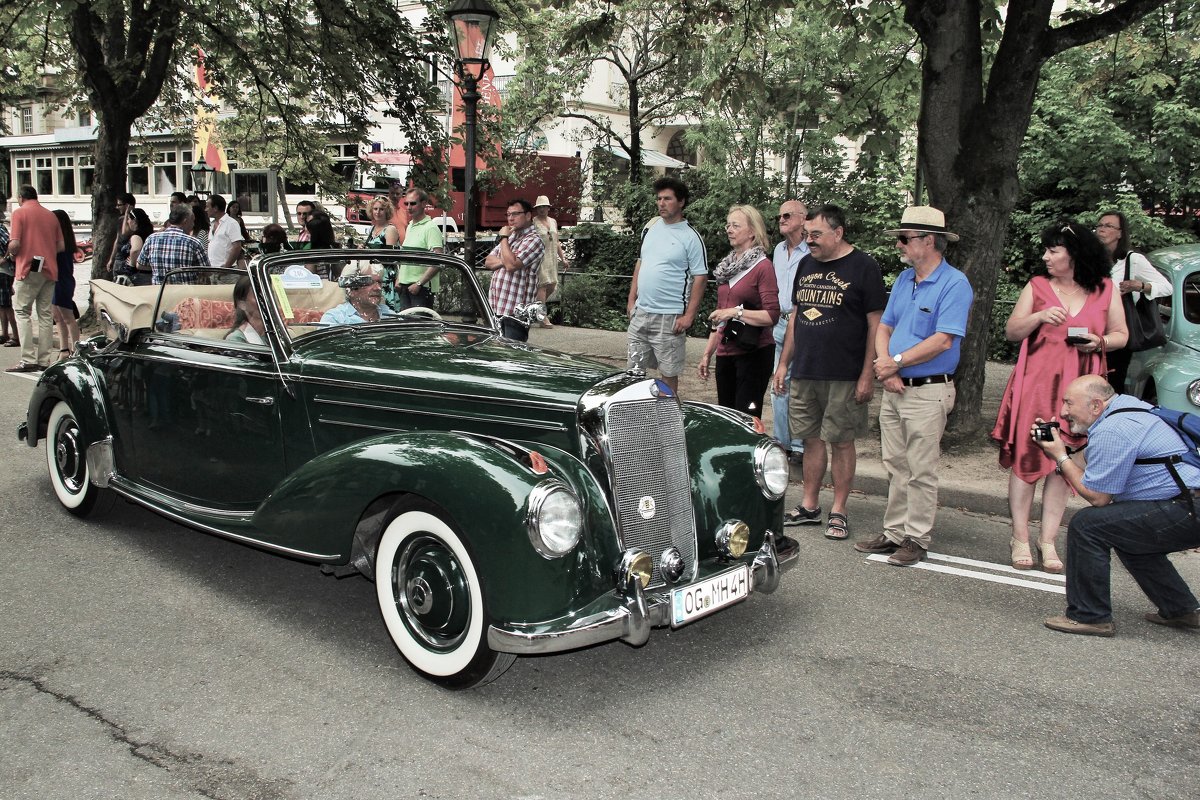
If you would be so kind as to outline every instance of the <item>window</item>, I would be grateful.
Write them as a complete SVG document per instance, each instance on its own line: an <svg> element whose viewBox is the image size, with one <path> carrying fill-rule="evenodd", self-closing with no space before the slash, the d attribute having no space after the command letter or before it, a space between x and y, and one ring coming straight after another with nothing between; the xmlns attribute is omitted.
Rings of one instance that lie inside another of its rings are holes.
<svg viewBox="0 0 1200 800"><path fill-rule="evenodd" d="M21 133L25 135L29 135L34 133L33 109L31 106L21 108Z"/></svg>
<svg viewBox="0 0 1200 800"><path fill-rule="evenodd" d="M35 160L34 183L33 184L39 195L54 195L53 172L53 159L50 157L37 157Z"/></svg>
<svg viewBox="0 0 1200 800"><path fill-rule="evenodd" d="M234 177L234 197L240 205L243 213L265 214L269 212L269 172L264 171L244 171L237 173Z"/></svg>
<svg viewBox="0 0 1200 800"><path fill-rule="evenodd" d="M33 184L32 171L32 159L28 157L24 158L15 158L16 178L16 183L18 187Z"/></svg>
<svg viewBox="0 0 1200 800"><path fill-rule="evenodd" d="M149 171L148 167L140 163L140 159L137 155L131 154L128 158L129 163L128 170L128 184L127 191L135 195L146 195L150 193L149 178Z"/></svg>
<svg viewBox="0 0 1200 800"><path fill-rule="evenodd" d="M81 127L90 127L94 126L94 119L92 111L89 109L81 110L78 115L78 125Z"/></svg>
<svg viewBox="0 0 1200 800"><path fill-rule="evenodd" d="M79 165L79 194L85 196L93 195L95 180L94 156L88 155L80 155L77 160Z"/></svg>
<svg viewBox="0 0 1200 800"><path fill-rule="evenodd" d="M56 160L57 166L58 194L63 195L76 195L76 186L74 165L75 159L73 156L59 156Z"/></svg>
<svg viewBox="0 0 1200 800"><path fill-rule="evenodd" d="M155 153L154 180L155 195L165 196L169 195L178 189L179 179L177 161L177 154L174 150Z"/></svg>

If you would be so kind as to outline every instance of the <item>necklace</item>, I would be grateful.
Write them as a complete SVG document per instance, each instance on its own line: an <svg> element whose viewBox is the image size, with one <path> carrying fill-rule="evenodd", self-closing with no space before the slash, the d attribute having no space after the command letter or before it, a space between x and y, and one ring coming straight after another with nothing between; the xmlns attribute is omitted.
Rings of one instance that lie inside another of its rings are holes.
<svg viewBox="0 0 1200 800"><path fill-rule="evenodd" d="M1079 292L1082 287L1077 285L1074 290L1068 292L1054 284L1055 291L1061 295L1066 296L1073 296Z"/></svg>

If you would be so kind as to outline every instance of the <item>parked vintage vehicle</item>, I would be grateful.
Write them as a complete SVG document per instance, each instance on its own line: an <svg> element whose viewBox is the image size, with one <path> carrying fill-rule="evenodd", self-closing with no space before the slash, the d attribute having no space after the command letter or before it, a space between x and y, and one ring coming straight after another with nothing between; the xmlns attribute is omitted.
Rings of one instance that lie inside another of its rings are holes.
<svg viewBox="0 0 1200 800"><path fill-rule="evenodd" d="M706 404L677 401L667 386L644 375L504 339L473 275L458 259L434 254L349 250L285 253L258 258L245 272L215 268L173 272L166 286L128 287L95 280L95 302L108 330L41 375L18 435L32 447L44 440L52 489L69 512L83 516L117 495L196 529L320 564L329 574L373 577L384 622L401 655L423 676L448 687L464 688L497 678L520 655L561 651L617 639L640 646L655 626L682 626L758 591L770 592L798 554L797 542L781 534L787 458L749 417ZM380 295L376 267L389 260L440 269L435 309L413 308L366 323L351 302Z"/></svg>
<svg viewBox="0 0 1200 800"><path fill-rule="evenodd" d="M1173 285L1173 295L1157 300L1168 340L1162 347L1134 354L1126 378L1126 392L1135 396L1174 410L1196 412L1200 404L1200 243L1161 249L1150 253L1147 258Z"/></svg>

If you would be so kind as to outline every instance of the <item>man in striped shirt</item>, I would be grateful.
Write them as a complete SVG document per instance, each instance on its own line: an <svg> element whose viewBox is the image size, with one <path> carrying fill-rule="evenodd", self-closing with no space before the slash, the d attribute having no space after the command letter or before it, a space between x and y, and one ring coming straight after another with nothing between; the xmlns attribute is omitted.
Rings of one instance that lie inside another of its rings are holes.
<svg viewBox="0 0 1200 800"><path fill-rule="evenodd" d="M1046 619L1045 627L1061 632L1108 637L1115 634L1110 595L1110 551L1114 551L1158 610L1144 614L1146 621L1174 628L1200 629L1199 603L1167 556L1171 553L1200 546L1199 496L1200 470L1182 461L1168 466L1160 460L1185 453L1188 447L1172 427L1149 411L1149 405L1130 396L1115 393L1104 376L1087 375L1074 380L1065 391L1059 418L1075 435L1087 434L1086 465L1081 467L1069 454L1055 429L1051 441L1043 441L1031 430L1035 442L1055 461L1065 481L1092 506L1073 515L1068 531L1066 567L1067 614Z"/></svg>
<svg viewBox="0 0 1200 800"><path fill-rule="evenodd" d="M489 300L495 313L500 317L502 336L521 342L528 340L528 328L507 317L513 314L518 306L525 306L532 302L536 293L538 271L544 252L544 245L533 224L533 208L525 199L516 199L509 204L507 211L508 224L500 230L501 240L485 259L485 267L493 271L489 289Z"/></svg>
<svg viewBox="0 0 1200 800"><path fill-rule="evenodd" d="M210 263L204 247L199 240L189 235L194 223L194 212L188 204L180 204L171 210L165 230L149 235L138 257L138 266L143 269L150 267L152 275L152 284L163 284L169 271L187 267L208 267ZM175 283L190 283L189 272L172 278Z"/></svg>

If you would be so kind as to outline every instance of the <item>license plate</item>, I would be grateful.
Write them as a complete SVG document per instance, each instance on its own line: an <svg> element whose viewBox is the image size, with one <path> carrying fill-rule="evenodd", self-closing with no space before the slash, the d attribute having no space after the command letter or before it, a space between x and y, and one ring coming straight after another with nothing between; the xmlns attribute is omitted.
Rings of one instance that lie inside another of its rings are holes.
<svg viewBox="0 0 1200 800"><path fill-rule="evenodd" d="M672 627L678 627L745 599L749 593L749 569L745 564L734 569L693 584L672 591Z"/></svg>

